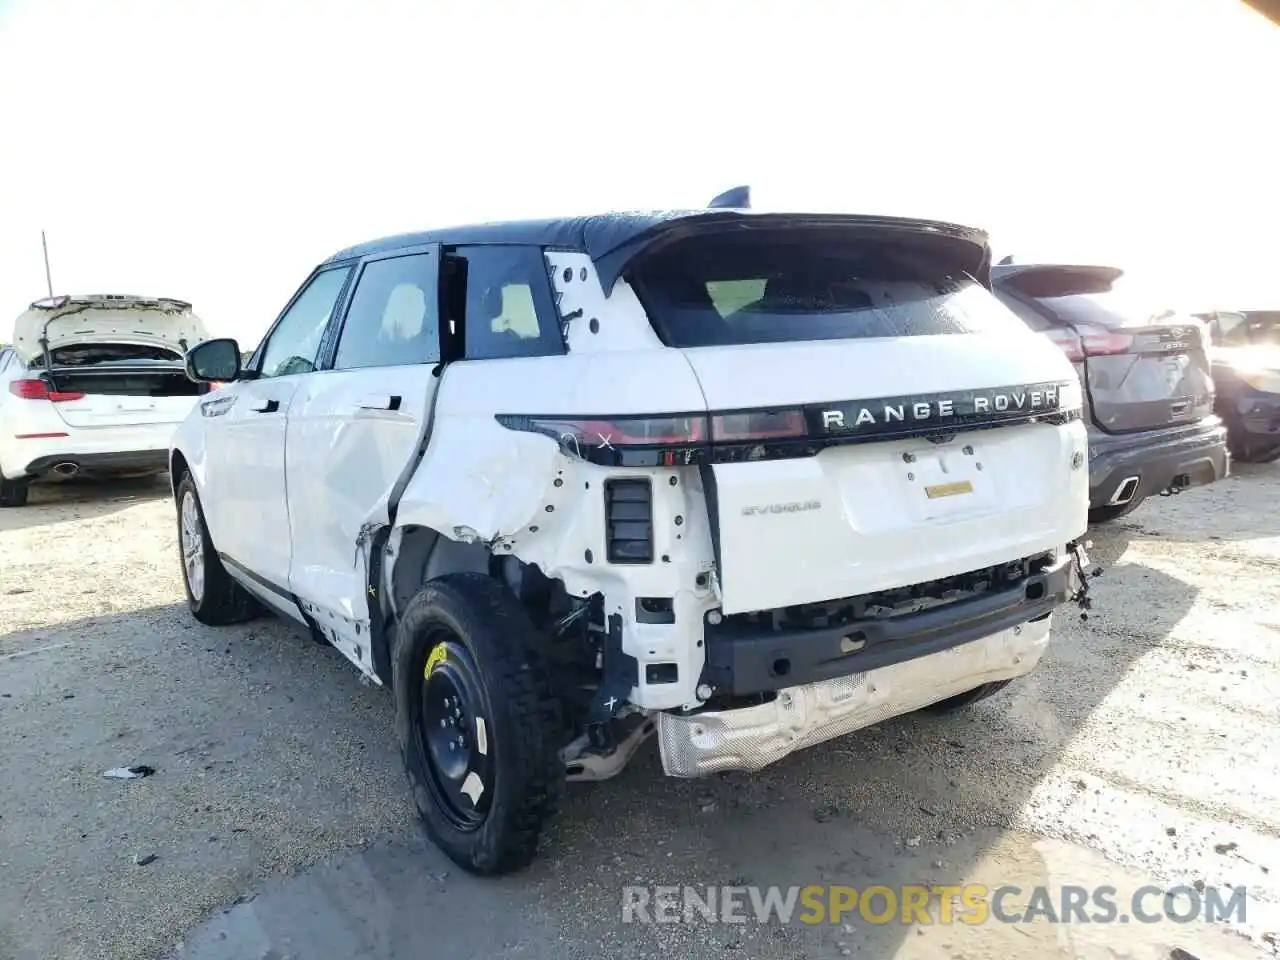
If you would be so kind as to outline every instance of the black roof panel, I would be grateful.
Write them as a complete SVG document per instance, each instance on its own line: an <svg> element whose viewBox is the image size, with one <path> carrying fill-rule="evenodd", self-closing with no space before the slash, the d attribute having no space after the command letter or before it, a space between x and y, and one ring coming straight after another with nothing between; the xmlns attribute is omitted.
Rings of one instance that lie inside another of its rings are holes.
<svg viewBox="0 0 1280 960"><path fill-rule="evenodd" d="M594 257L602 255L650 229L675 219L703 214L707 211L663 211L646 213L618 213L566 218L512 221L455 226L402 234L377 239L342 250L330 257L326 262L340 261L422 244L439 243L454 245L505 244L563 248L587 253Z"/></svg>
<svg viewBox="0 0 1280 960"><path fill-rule="evenodd" d="M739 209L705 209L603 214L578 217L463 225L381 238L345 249L326 259L325 264L395 251L399 249L433 243L448 245L525 245L585 252L594 261L605 290L610 288L630 258L659 237L670 239L713 225L729 229L778 226L797 227L842 227L891 230L940 235L981 251L988 251L988 238L983 230L950 223L873 215L794 213L777 213Z"/></svg>

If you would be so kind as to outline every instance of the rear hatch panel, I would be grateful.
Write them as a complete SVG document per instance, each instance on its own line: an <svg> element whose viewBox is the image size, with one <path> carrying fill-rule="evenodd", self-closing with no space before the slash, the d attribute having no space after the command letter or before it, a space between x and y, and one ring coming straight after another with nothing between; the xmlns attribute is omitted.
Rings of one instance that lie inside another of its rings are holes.
<svg viewBox="0 0 1280 960"><path fill-rule="evenodd" d="M208 337L203 322L192 311L191 305L179 300L118 295L58 296L36 302L15 320L13 349L29 366L45 356L45 352L72 345L121 343L163 348L173 352L179 359L190 348Z"/></svg>
<svg viewBox="0 0 1280 960"><path fill-rule="evenodd" d="M1083 528L1088 475L1069 466L1081 443L1071 433L1043 423L964 433L944 445L917 439L835 447L809 458L714 466L721 592L725 614L764 610L853 596L933 580L1058 548Z"/></svg>
<svg viewBox="0 0 1280 960"><path fill-rule="evenodd" d="M1058 327L1076 335L1066 348L1075 351L1094 425L1106 433L1119 434L1178 426L1196 422L1213 413L1213 386L1211 366L1201 324L1191 317L1154 309L1114 287L1124 273L1117 268L1050 264L996 267L994 280L1001 289L1018 297Z"/></svg>
<svg viewBox="0 0 1280 960"><path fill-rule="evenodd" d="M794 229L693 237L639 261L628 276L662 340L683 352L701 387L710 417L711 455L702 472L712 524L723 611L727 614L774 609L855 596L932 580L1056 550L1086 528L1087 484L1079 382L1063 353L1004 309L968 271L985 256L922 229L917 237L898 225L884 234ZM802 436L787 447L787 423Z"/></svg>
<svg viewBox="0 0 1280 960"><path fill-rule="evenodd" d="M191 347L207 338L205 327L186 301L118 295L71 296L64 296L36 302L15 321L14 348L34 376L40 376L59 397L53 406L67 426L86 429L178 423L190 410L201 390L184 375L183 355Z"/></svg>

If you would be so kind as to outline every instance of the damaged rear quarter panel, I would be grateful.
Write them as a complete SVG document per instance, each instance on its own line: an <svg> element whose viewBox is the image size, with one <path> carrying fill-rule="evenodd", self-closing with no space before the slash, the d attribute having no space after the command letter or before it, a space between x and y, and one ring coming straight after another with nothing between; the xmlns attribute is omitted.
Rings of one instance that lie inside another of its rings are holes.
<svg viewBox="0 0 1280 960"><path fill-rule="evenodd" d="M634 692L645 706L672 707L688 701L701 666L701 615L714 601L714 577L697 578L711 570L713 556L704 500L696 468L632 469L598 467L569 455L551 437L507 429L496 422L497 413L572 417L687 412L704 409L703 395L687 363L678 352L657 346L651 350L460 362L445 368L427 452L405 488L397 510L396 527L425 526L456 542L483 542L496 555L511 554L562 581L570 595L604 594L607 613L623 617L623 650L643 662L678 662L682 682ZM606 557L603 488L609 477L649 477L653 489L654 559L652 564L610 565ZM635 597L672 597L677 624L636 624Z"/></svg>

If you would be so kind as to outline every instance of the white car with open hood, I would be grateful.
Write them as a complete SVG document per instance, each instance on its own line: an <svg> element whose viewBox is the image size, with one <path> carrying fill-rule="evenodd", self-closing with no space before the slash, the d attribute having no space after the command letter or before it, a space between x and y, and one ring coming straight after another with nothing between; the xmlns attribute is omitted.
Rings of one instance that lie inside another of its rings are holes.
<svg viewBox="0 0 1280 960"><path fill-rule="evenodd" d="M188 603L197 620L220 625L273 609L335 646L372 680L393 689L398 734L415 801L434 841L466 870L494 874L528 864L565 781L612 777L653 733L667 774L682 777L760 768L796 750L912 710L962 707L1033 669L1048 644L1053 611L1073 599L1086 604L1078 539L1087 528L1088 468L1079 379L1060 349L1031 331L991 295L986 234L951 224L882 217L763 213L717 207L694 211L481 225L383 239L339 252L313 270L244 367L235 341L210 340L187 354L190 376L227 385L202 400L176 434L171 466Z"/></svg>
<svg viewBox="0 0 1280 960"><path fill-rule="evenodd" d="M186 351L206 339L205 328L188 303L171 299L113 295L51 297L34 303L16 319L12 345L0 349L0 506L24 505L31 480L134 473L160 473L167 469L171 434L208 388L187 378L182 361Z"/></svg>

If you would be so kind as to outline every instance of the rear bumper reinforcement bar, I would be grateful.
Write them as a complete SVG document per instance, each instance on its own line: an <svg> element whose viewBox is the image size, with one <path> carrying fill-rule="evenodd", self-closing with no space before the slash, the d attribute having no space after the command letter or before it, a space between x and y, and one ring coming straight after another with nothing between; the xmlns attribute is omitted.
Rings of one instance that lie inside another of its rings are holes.
<svg viewBox="0 0 1280 960"><path fill-rule="evenodd" d="M963 600L909 614L882 618L866 618L836 626L786 631L744 629L730 622L705 626L706 662L701 680L720 694L744 695L769 692L865 672L943 651L1046 616L1060 605L1074 598L1079 585L1074 562L1069 551L1048 567L1015 583Z"/></svg>

